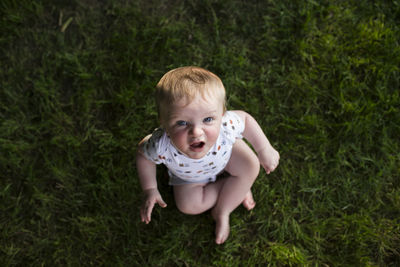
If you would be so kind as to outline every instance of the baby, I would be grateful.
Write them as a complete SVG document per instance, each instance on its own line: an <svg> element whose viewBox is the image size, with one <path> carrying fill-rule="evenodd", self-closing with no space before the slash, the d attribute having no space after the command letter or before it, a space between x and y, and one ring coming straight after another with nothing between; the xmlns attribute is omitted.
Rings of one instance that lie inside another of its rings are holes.
<svg viewBox="0 0 400 267"><path fill-rule="evenodd" d="M250 210L254 208L255 203L250 189L259 173L260 163L268 174L276 169L279 163L279 153L273 148L255 119L244 111L227 111L225 105L225 89L220 79L214 74L204 69L197 67L181 67L167 72L161 79L157 85L156 92L156 98L161 126L140 142L136 160L137 168L140 181L144 194L144 200L140 211L142 222L150 223L153 208L156 203L162 207L167 207L157 188L156 173L156 164L163 164L168 168L169 178L169 184L173 186L175 202L179 210L186 214L199 214L211 209L211 214L216 222L215 241L219 245L225 242L230 232L229 217L231 212L242 203L244 207ZM242 139L243 137L250 142L257 155L253 151ZM216 179L217 175L225 171L228 177Z"/></svg>

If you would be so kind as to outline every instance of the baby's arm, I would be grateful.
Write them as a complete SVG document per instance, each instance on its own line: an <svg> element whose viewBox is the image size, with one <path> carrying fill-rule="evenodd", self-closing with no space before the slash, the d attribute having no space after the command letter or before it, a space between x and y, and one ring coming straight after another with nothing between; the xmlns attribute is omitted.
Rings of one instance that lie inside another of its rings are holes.
<svg viewBox="0 0 400 267"><path fill-rule="evenodd" d="M252 116L247 113L243 111L235 111L235 113L239 115L245 124L245 128L243 133L243 137L250 142L257 154L260 162L263 167L268 174L274 170L278 166L280 157L279 154L272 146L257 122Z"/></svg>
<svg viewBox="0 0 400 267"><path fill-rule="evenodd" d="M147 137L141 141L136 157L136 164L139 178L142 189L144 194L144 199L140 211L141 216L141 220L147 224L151 221L151 214L154 207L155 203L158 203L163 208L167 206L167 205L163 200L157 188L156 171L156 165L152 162L147 159L143 154L141 148L141 144L149 137Z"/></svg>

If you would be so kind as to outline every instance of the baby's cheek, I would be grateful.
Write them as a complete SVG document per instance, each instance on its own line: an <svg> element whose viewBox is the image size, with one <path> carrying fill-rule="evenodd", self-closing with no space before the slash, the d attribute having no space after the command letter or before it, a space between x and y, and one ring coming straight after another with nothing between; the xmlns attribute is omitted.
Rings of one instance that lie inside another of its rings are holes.
<svg viewBox="0 0 400 267"><path fill-rule="evenodd" d="M186 135L182 132L177 131L173 133L172 133L170 137L172 141L175 145L181 145L186 143Z"/></svg>
<svg viewBox="0 0 400 267"><path fill-rule="evenodd" d="M217 140L219 133L219 129L217 128L214 128L210 129L208 134L209 140L210 140L214 142Z"/></svg>

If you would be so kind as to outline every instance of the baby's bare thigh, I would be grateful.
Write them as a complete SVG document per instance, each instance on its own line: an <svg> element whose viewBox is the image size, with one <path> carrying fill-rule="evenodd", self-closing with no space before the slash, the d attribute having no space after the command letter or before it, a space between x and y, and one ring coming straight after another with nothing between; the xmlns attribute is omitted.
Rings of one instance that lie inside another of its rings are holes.
<svg viewBox="0 0 400 267"><path fill-rule="evenodd" d="M260 164L258 158L251 148L241 139L237 139L233 146L232 153L231 157L225 169L229 173L233 176L241 176L246 175L246 176L250 175L252 176L256 175L257 177L260 168Z"/></svg>
<svg viewBox="0 0 400 267"><path fill-rule="evenodd" d="M173 188L175 200L177 202L189 202L196 201L196 198L198 198L202 197L203 188L206 184L186 184L182 185L178 185Z"/></svg>
<svg viewBox="0 0 400 267"><path fill-rule="evenodd" d="M180 185L174 187L174 192L175 202L179 210L184 213L189 214L199 214L211 208L215 205L218 198L218 183L211 183L207 184L198 184Z"/></svg>

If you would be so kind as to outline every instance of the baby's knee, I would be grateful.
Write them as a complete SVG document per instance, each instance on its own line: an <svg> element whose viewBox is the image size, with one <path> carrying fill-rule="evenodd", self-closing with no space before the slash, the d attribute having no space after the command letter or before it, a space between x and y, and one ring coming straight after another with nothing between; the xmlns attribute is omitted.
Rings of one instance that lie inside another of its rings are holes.
<svg viewBox="0 0 400 267"><path fill-rule="evenodd" d="M246 172L248 176L255 180L257 177L259 173L260 169L260 163L257 157L255 156L250 158L248 163Z"/></svg>
<svg viewBox="0 0 400 267"><path fill-rule="evenodd" d="M242 166L238 174L239 176L243 176L254 180L256 179L259 173L260 169L260 163L257 156L256 155L252 153L243 159Z"/></svg>
<svg viewBox="0 0 400 267"><path fill-rule="evenodd" d="M240 177L244 177L254 181L257 177L259 173L260 169L260 164L259 160L257 156L244 141L238 140L235 144L230 161L229 162L226 169L231 175Z"/></svg>

